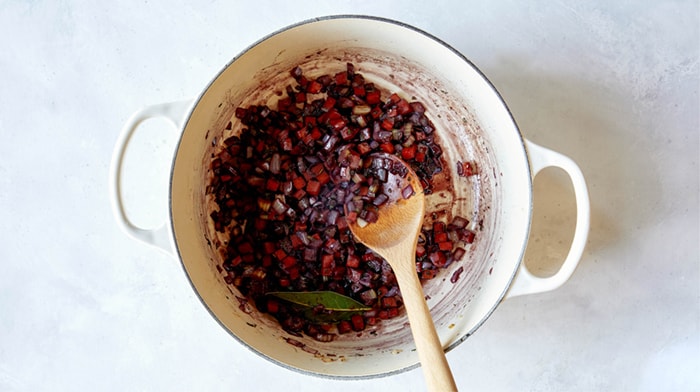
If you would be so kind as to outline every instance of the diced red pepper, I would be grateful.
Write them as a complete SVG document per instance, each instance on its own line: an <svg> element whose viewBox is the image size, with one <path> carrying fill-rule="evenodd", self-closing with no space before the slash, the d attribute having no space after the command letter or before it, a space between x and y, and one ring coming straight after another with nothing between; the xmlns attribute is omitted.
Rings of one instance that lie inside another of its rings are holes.
<svg viewBox="0 0 700 392"><path fill-rule="evenodd" d="M307 92L312 94L316 94L320 92L321 92L322 86L323 88L322 84L314 80L315 81L310 81L307 86Z"/></svg>
<svg viewBox="0 0 700 392"><path fill-rule="evenodd" d="M296 235L293 235L289 237L292 245L292 248L297 249L299 249L305 245L301 239Z"/></svg>
<svg viewBox="0 0 700 392"><path fill-rule="evenodd" d="M429 280L434 278L436 275L437 274L437 270L433 269L426 269L421 272L421 279L425 280Z"/></svg>
<svg viewBox="0 0 700 392"><path fill-rule="evenodd" d="M394 120L391 118L387 118L383 120L380 125L382 129L384 129L390 131L393 129L394 124Z"/></svg>
<svg viewBox="0 0 700 392"><path fill-rule="evenodd" d="M280 185L279 181L273 178L269 178L266 183L266 188L268 191L275 192L279 189Z"/></svg>
<svg viewBox="0 0 700 392"><path fill-rule="evenodd" d="M282 287L289 287L291 284L291 280L287 278L280 278L278 281L279 285Z"/></svg>
<svg viewBox="0 0 700 392"><path fill-rule="evenodd" d="M396 104L397 110L399 114L403 115L407 114L411 112L411 108L409 104L406 100L402 99L400 99Z"/></svg>
<svg viewBox="0 0 700 392"><path fill-rule="evenodd" d="M321 275L324 276L332 276L333 271L335 263L334 260L334 256L330 254L324 254L321 258Z"/></svg>
<svg viewBox="0 0 700 392"><path fill-rule="evenodd" d="M341 118L334 118L329 120L329 125L334 129L332 130L338 131L345 127L347 125L345 121Z"/></svg>
<svg viewBox="0 0 700 392"><path fill-rule="evenodd" d="M353 88L353 92L356 96L361 98L365 96L366 94L366 92L364 86L357 86Z"/></svg>
<svg viewBox="0 0 700 392"><path fill-rule="evenodd" d="M468 177L468 176L472 176L477 174L477 168L475 163L471 162L466 162L464 165L464 175Z"/></svg>
<svg viewBox="0 0 700 392"><path fill-rule="evenodd" d="M311 179L307 184L306 189L306 191L309 195L316 196L320 193L321 183L315 179Z"/></svg>
<svg viewBox="0 0 700 392"><path fill-rule="evenodd" d="M313 116L305 116L304 119L304 125L311 126L313 126L312 127L317 125L317 118ZM306 128L302 128L300 129L304 129Z"/></svg>
<svg viewBox="0 0 700 392"><path fill-rule="evenodd" d="M345 217L341 215L337 218L336 225L337 229L341 231L342 231L349 227L348 226L347 221Z"/></svg>
<svg viewBox="0 0 700 392"><path fill-rule="evenodd" d="M417 147L414 143L413 145L406 147L403 148L401 152L402 158L405 160L409 160L414 159L416 155Z"/></svg>
<svg viewBox="0 0 700 392"><path fill-rule="evenodd" d="M360 258L353 254L351 254L347 256L346 262L346 266L352 268L358 268L360 264Z"/></svg>
<svg viewBox="0 0 700 392"><path fill-rule="evenodd" d="M368 252L363 255L362 256L362 260L366 263L373 260L376 260L376 258L373 254Z"/></svg>
<svg viewBox="0 0 700 392"><path fill-rule="evenodd" d="M242 254L248 254L253 253L254 249L252 244L251 243L246 241L247 242L243 242L238 245L238 251Z"/></svg>
<svg viewBox="0 0 700 392"><path fill-rule="evenodd" d="M296 176L292 181L292 183L295 189L300 189L304 188L306 184L306 180L301 176Z"/></svg>
<svg viewBox="0 0 700 392"><path fill-rule="evenodd" d="M289 268L287 272L289 276L289 279L293 281L299 278L300 274L300 272L298 266L294 266L290 268Z"/></svg>
<svg viewBox="0 0 700 392"><path fill-rule="evenodd" d="M297 139L301 140L303 141L307 136L308 138L308 132L306 127L303 127L299 129L295 132Z"/></svg>
<svg viewBox="0 0 700 392"><path fill-rule="evenodd" d="M233 258L230 263L233 267L237 266L241 264L243 260L241 256L237 256Z"/></svg>
<svg viewBox="0 0 700 392"><path fill-rule="evenodd" d="M397 307L397 302L395 297L383 297L382 300L382 304L384 308L392 308Z"/></svg>
<svg viewBox="0 0 700 392"><path fill-rule="evenodd" d="M365 329L365 324L363 316L358 314L355 314L351 316L351 320L352 326L354 331L361 331Z"/></svg>
<svg viewBox="0 0 700 392"><path fill-rule="evenodd" d="M364 142L359 144L358 143L357 148L358 152L360 155L364 155L372 150L371 145L370 147L369 143ZM393 145L392 148L393 150Z"/></svg>
<svg viewBox="0 0 700 392"><path fill-rule="evenodd" d="M281 263L285 269L287 269L295 265L296 265L297 261L296 257L290 255L288 256L287 256L281 260Z"/></svg>
<svg viewBox="0 0 700 392"><path fill-rule="evenodd" d="M377 292L377 296L380 297L384 297L387 293L389 289L385 286L381 286L376 290Z"/></svg>
<svg viewBox="0 0 700 392"><path fill-rule="evenodd" d="M309 135L312 139L313 140L319 140L323 135L323 134L319 128L315 127L314 127Z"/></svg>
<svg viewBox="0 0 700 392"><path fill-rule="evenodd" d="M287 255L287 253L282 249L280 248L274 252L273 255L279 260L280 260L284 259Z"/></svg>
<svg viewBox="0 0 700 392"><path fill-rule="evenodd" d="M330 180L330 176L327 171L322 171L316 178L316 180L322 185L323 185L327 184Z"/></svg>
<svg viewBox="0 0 700 392"><path fill-rule="evenodd" d="M349 321L345 320L341 320L338 324L338 326L337 326L339 334L344 334L350 332L352 329L351 323Z"/></svg>
<svg viewBox="0 0 700 392"><path fill-rule="evenodd" d="M462 177L466 177L473 176L477 174L477 168L476 163L472 162L463 162L459 161L456 163L457 169L457 174Z"/></svg>
<svg viewBox="0 0 700 392"><path fill-rule="evenodd" d="M257 231L261 231L265 230L267 226L267 222L266 220L259 217L260 218L256 218L254 222L254 225Z"/></svg>
<svg viewBox="0 0 700 392"><path fill-rule="evenodd" d="M270 313L277 313L279 310L279 303L275 298L269 297L267 300L267 311Z"/></svg>
<svg viewBox="0 0 700 392"><path fill-rule="evenodd" d="M347 84L348 80L347 76L347 72L340 72L335 75L335 80L336 84L340 85L344 85Z"/></svg>
<svg viewBox="0 0 700 392"><path fill-rule="evenodd" d="M343 266L336 266L333 270L332 278L337 281L343 279L346 273L346 268Z"/></svg>
<svg viewBox="0 0 700 392"><path fill-rule="evenodd" d="M312 166L311 166L309 171L311 175L316 176L318 176L325 171L325 169L323 163L318 163Z"/></svg>
<svg viewBox="0 0 700 392"><path fill-rule="evenodd" d="M423 150L419 147L417 150L415 157L416 162L425 162L426 158L426 152L428 151Z"/></svg>
<svg viewBox="0 0 700 392"><path fill-rule="evenodd" d="M390 142L385 142L387 143L382 143L379 147L382 151L391 154L393 154L395 150L394 145Z"/></svg>
<svg viewBox="0 0 700 392"><path fill-rule="evenodd" d="M235 114L236 118L241 119L242 119L247 115L248 111L248 110L241 107L239 107L235 109Z"/></svg>
<svg viewBox="0 0 700 392"><path fill-rule="evenodd" d="M357 192L356 192L358 196L367 196L367 195L369 191L369 187L365 185L362 185Z"/></svg>
<svg viewBox="0 0 700 392"><path fill-rule="evenodd" d="M283 112L288 112L290 108L293 104L291 98L287 97L286 97L279 99L277 104L278 108L278 111Z"/></svg>
<svg viewBox="0 0 700 392"><path fill-rule="evenodd" d="M271 254L277 250L278 249L276 243L268 241L267 241L263 243L263 248L266 254Z"/></svg>
<svg viewBox="0 0 700 392"><path fill-rule="evenodd" d="M372 91L368 91L366 94L366 102L371 105L379 104L381 101L381 95L379 91L378 90L374 90Z"/></svg>
<svg viewBox="0 0 700 392"><path fill-rule="evenodd" d="M324 102L322 106L322 109L327 112L335 106L336 102L335 98L331 97L327 97Z"/></svg>
<svg viewBox="0 0 700 392"><path fill-rule="evenodd" d="M272 266L273 263L272 258L269 254L267 254L262 256L262 266L264 267L268 267Z"/></svg>
<svg viewBox="0 0 700 392"><path fill-rule="evenodd" d="M448 240L448 241L439 242L438 245L439 249L443 251L449 251L452 249L453 245L453 243L452 242Z"/></svg>
<svg viewBox="0 0 700 392"><path fill-rule="evenodd" d="M250 253L249 254L245 254L241 255L243 263L250 263L254 262L255 258L254 254Z"/></svg>

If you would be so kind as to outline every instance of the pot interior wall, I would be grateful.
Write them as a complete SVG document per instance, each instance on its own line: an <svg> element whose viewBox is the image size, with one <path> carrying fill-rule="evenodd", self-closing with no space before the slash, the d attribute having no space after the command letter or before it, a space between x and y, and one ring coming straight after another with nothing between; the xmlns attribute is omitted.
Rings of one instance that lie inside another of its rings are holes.
<svg viewBox="0 0 700 392"><path fill-rule="evenodd" d="M410 100L421 100L434 124L448 164L442 180L443 189L429 196L429 212L451 216L458 215L471 219L478 236L462 261L454 263L424 287L441 340L452 347L473 332L499 303L519 264L527 237L531 200L530 175L521 138L505 106L491 86L467 61L450 49L422 33L398 24L363 18L340 18L316 21L296 26L269 37L248 50L226 67L201 96L187 122L177 153L172 175L171 210L176 243L185 269L196 291L213 315L238 339L257 352L283 365L313 373L336 376L367 376L392 373L413 366L418 360L404 316L384 321L373 330L368 329L359 336L352 334L340 335L334 342L321 343L307 337L294 337L281 330L276 321L253 308L233 287L226 285L217 267L221 262L217 246L223 241L212 228L208 216L213 207L205 192L210 177L209 168L212 154L227 132L240 132L233 113L236 107L265 103L274 108L279 95L292 80L288 72L298 64L310 78L344 70L347 62L353 63L357 72L389 93L396 92ZM455 167L457 160L478 162L480 175L467 178L456 176ZM450 277L459 266L463 268L460 279L451 284ZM234 125L232 131L223 131L232 118Z"/></svg>

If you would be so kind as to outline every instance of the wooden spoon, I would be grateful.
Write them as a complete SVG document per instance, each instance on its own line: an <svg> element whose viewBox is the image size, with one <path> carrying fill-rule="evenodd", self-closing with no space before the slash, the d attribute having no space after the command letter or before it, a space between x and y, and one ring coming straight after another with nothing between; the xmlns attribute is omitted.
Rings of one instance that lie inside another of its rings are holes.
<svg viewBox="0 0 700 392"><path fill-rule="evenodd" d="M409 170L405 178L390 173L384 187L390 200L379 209L377 222L362 225L357 222L350 222L349 226L356 239L383 257L391 266L395 274L402 297L428 389L432 391L457 391L456 385L445 356L444 350L435 329L415 267L415 256L418 237L423 223L425 211L425 198L420 180L410 167L393 155L382 153L375 153L371 157L387 159L405 166ZM410 183L415 193L407 199L403 198L402 192Z"/></svg>

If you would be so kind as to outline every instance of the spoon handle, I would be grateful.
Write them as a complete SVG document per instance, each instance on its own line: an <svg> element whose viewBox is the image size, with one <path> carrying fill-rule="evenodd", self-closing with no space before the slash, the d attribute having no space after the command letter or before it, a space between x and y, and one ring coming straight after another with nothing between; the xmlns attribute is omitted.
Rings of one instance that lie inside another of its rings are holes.
<svg viewBox="0 0 700 392"><path fill-rule="evenodd" d="M458 391L442 346L434 326L422 289L421 284L415 269L400 268L393 268L400 288L411 329L418 353L426 382L429 391ZM413 263L400 263L401 266L413 266ZM408 257L413 257L409 253Z"/></svg>

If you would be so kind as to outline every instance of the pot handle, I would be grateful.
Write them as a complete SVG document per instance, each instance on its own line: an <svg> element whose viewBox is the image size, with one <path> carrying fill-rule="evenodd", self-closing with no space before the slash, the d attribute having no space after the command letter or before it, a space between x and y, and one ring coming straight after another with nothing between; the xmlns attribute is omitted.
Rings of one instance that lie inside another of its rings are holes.
<svg viewBox="0 0 700 392"><path fill-rule="evenodd" d="M133 114L123 127L114 148L110 169L109 186L111 204L116 221L122 230L133 238L149 244L161 249L168 253L173 254L174 247L171 233L166 222L156 229L145 229L137 226L128 217L124 207L121 183L123 158L134 133L145 120L157 117L163 117L170 121L172 125L178 129L182 129L185 115L191 104L191 100L158 104L144 107Z"/></svg>
<svg viewBox="0 0 700 392"><path fill-rule="evenodd" d="M529 154L533 179L543 169L549 167L558 167L564 170L569 176L572 182L576 201L576 224L573 238L569 252L557 273L550 277L543 278L533 275L522 262L514 280L505 298L510 298L522 295L539 293L554 290L566 282L574 272L582 256L587 240L590 223L590 207L587 186L583 175L580 169L573 160L561 154L526 140L525 143Z"/></svg>

